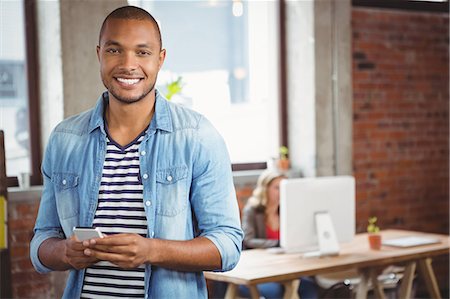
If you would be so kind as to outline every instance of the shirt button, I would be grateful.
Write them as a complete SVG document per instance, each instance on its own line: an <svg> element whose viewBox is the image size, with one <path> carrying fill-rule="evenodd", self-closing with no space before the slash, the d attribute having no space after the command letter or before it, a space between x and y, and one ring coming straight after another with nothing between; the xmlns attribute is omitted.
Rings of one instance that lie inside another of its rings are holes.
<svg viewBox="0 0 450 299"><path fill-rule="evenodd" d="M146 151L142 150L144 151L141 151L141 155L144 156L146 155Z"/></svg>
<svg viewBox="0 0 450 299"><path fill-rule="evenodd" d="M151 202L152 201L148 200L145 202L146 206L149 206L147 207L151 206Z"/></svg>
<svg viewBox="0 0 450 299"><path fill-rule="evenodd" d="M64 179L63 178L62 184L65 185L67 184L67 181Z"/></svg>
<svg viewBox="0 0 450 299"><path fill-rule="evenodd" d="M145 174L144 173L142 177L144 178L142 179L147 179L148 178L148 174L146 173Z"/></svg>
<svg viewBox="0 0 450 299"><path fill-rule="evenodd" d="M172 179L172 176L168 175L170 176L167 176L166 180L167 178L167 181L170 181L168 182L172 181L173 177Z"/></svg>

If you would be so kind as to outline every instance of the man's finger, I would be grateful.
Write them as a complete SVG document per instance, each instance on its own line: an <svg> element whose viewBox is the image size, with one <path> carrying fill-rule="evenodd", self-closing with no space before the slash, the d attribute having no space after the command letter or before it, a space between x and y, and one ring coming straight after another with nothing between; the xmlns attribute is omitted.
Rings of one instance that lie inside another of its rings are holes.
<svg viewBox="0 0 450 299"><path fill-rule="evenodd" d="M132 252L129 245L119 245L115 246L103 245L96 245L88 247L94 250L109 253L126 254Z"/></svg>
<svg viewBox="0 0 450 299"><path fill-rule="evenodd" d="M114 253L98 251L93 249L85 249L84 252L85 255L95 258L99 260L103 260L113 262L120 262L125 260L127 258L123 255Z"/></svg>
<svg viewBox="0 0 450 299"><path fill-rule="evenodd" d="M116 234L118 235L113 235L103 238L99 238L90 240L90 245L97 245L116 246L121 246L128 245L135 240L136 236L137 235L131 234Z"/></svg>

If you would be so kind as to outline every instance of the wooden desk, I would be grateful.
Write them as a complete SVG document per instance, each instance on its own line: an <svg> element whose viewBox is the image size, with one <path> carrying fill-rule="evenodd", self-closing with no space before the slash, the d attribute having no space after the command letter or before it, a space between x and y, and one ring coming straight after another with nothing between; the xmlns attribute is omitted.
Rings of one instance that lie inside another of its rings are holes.
<svg viewBox="0 0 450 299"><path fill-rule="evenodd" d="M225 282L229 283L226 295L227 299L235 298L237 294L237 285L245 285L249 287L253 298L260 298L256 285L261 283L272 282L279 282L285 285L285 293L284 298L298 298L297 291L300 276L310 276L352 269L358 269L361 276L361 282L358 286L356 293L356 298L367 298L368 282L371 282L378 298L385 298L382 288L378 285L377 274L383 267L394 264L402 264L406 267L400 288L399 298L410 298L413 277L417 266L426 283L431 298L441 298L441 297L431 265L431 257L439 255L449 254L449 236L409 231L395 230L387 230L381 232L384 239L389 239L413 235L430 237L440 239L440 243L436 244L404 248L383 246L380 251L370 250L367 239L367 234L358 234L351 243L341 244L340 256L316 258L304 258L299 254L280 254L272 253L264 249L256 249L243 251L238 265L231 271L222 273L214 272L204 272L207 279Z"/></svg>

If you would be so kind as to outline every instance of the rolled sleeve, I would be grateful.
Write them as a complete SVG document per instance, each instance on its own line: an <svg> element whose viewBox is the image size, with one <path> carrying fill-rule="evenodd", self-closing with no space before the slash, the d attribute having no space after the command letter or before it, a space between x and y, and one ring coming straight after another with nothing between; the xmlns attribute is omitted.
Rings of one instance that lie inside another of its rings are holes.
<svg viewBox="0 0 450 299"><path fill-rule="evenodd" d="M57 238L64 239L65 237L61 230L46 230L44 231L36 231L34 236L30 244L30 255L31 261L33 265L37 272L42 273L47 273L53 271L53 270L49 268L42 264L39 258L38 254L39 248L44 241L50 238Z"/></svg>
<svg viewBox="0 0 450 299"><path fill-rule="evenodd" d="M218 234L208 234L203 237L210 239L217 248L221 256L222 265L221 269L217 269L214 271L228 271L233 269L237 264L239 260L240 256L241 249L238 245L240 242L237 240L233 241L230 237L225 234L216 233Z"/></svg>
<svg viewBox="0 0 450 299"><path fill-rule="evenodd" d="M209 122L203 118L199 125L198 134L198 141L197 156L195 160L193 171L193 179L191 187L191 204L197 219L200 236L205 237L212 241L217 248L221 256L222 267L214 271L228 271L235 267L239 260L242 246L243 234L240 223L239 211L232 177L231 164L225 144L222 138Z"/></svg>

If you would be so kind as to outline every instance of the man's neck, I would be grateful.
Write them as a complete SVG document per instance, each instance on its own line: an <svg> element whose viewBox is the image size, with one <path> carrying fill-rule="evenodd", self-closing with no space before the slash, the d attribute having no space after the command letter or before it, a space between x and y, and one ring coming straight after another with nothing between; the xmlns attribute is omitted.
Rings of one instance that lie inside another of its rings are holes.
<svg viewBox="0 0 450 299"><path fill-rule="evenodd" d="M150 123L154 113L155 105L155 96L153 92L153 95L132 104L124 104L110 97L109 103L105 112L105 119L107 124L110 137L116 142L123 146L127 145L135 139Z"/></svg>

